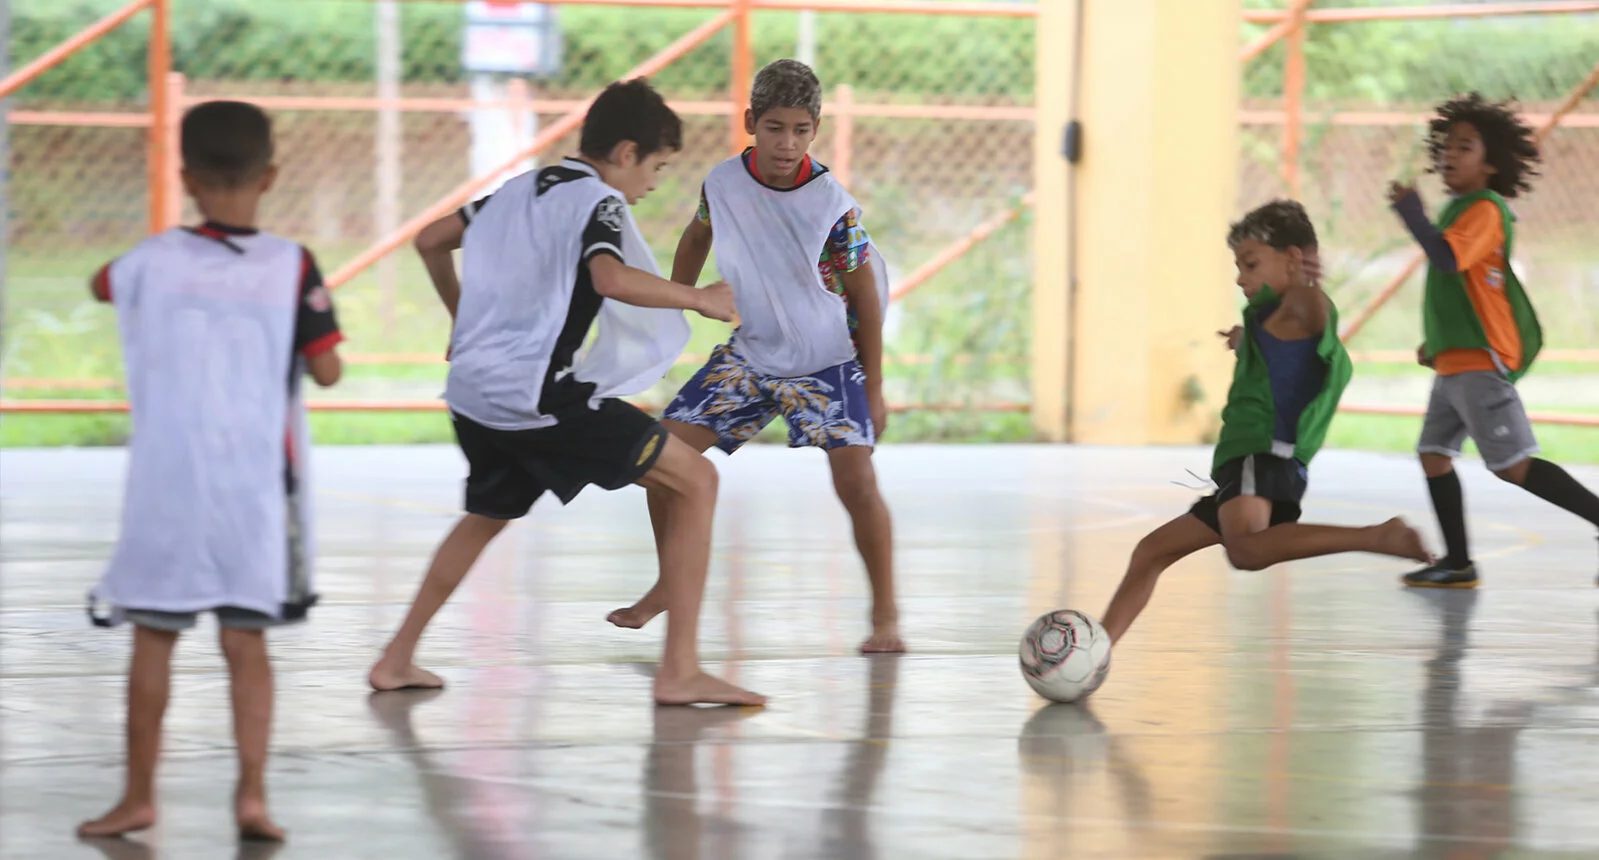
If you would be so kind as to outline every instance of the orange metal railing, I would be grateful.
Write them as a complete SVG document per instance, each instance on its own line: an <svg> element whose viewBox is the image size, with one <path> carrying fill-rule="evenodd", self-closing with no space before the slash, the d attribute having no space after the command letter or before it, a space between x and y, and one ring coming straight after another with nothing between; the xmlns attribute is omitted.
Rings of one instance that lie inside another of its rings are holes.
<svg viewBox="0 0 1599 860"><path fill-rule="evenodd" d="M156 230L176 224L181 214L176 125L183 109L200 100L185 95L183 77L171 72L169 0L133 0L0 81L1 99L148 8L153 13L148 62L149 108L148 112L12 111L8 120L16 124L147 128L150 229ZM707 9L717 14L623 76L637 77L656 73L731 24L733 36L730 101L673 102L679 114L729 116L729 148L745 145L742 116L753 65L750 16L759 11L778 10L1027 18L1038 14L1034 4L1003 2L927 2L923 0L545 0L556 4L575 5ZM1243 20L1272 26L1239 51L1244 62L1286 39L1284 102L1281 110L1241 110L1242 123L1283 125L1283 177L1291 190L1298 187L1297 153L1302 133L1302 96L1305 79L1303 44L1308 25L1371 21L1599 12L1599 0L1561 0L1392 7L1315 8L1313 0L1295 0L1284 10L1244 10ZM525 100L503 104L506 109L564 114L517 155L487 175L462 184L329 276L330 285L342 285L384 256L405 245L424 225L461 205L499 175L579 127L587 100ZM835 119L835 171L846 184L850 181L851 123L857 117L879 117L1032 122L1034 110L1027 106L861 104L847 87L840 87L828 110ZM496 106L466 99L327 97L254 95L242 97L269 109L348 111L455 111ZM894 299L908 295L1025 211L1032 201L1031 192L1016 205L993 216L919 266L895 286ZM1599 115L1568 115L1599 82L1599 64L1553 113L1528 115L1539 127L1540 139L1562 122L1581 127L1599 127ZM126 409L126 402L107 400L0 400L0 412L114 412ZM1420 255L1348 323L1341 335L1348 342L1407 281L1421 261ZM317 410L407 411L440 409L436 401L328 401L317 401ZM1415 123L1419 118L1405 113L1344 111L1320 118L1334 125L1398 125ZM115 380L6 380L8 387L38 390L115 390ZM352 363L436 363L437 356L372 355L351 357ZM1534 420L1599 427L1599 416L1540 414ZM1599 351L1546 351L1545 360L1599 361ZM1354 405L1344 411L1378 414L1419 414L1419 410ZM1409 353L1360 353L1361 361L1410 361ZM995 411L1026 411L1026 404L999 404L975 407ZM967 408L950 403L913 407L939 412Z"/></svg>
<svg viewBox="0 0 1599 860"><path fill-rule="evenodd" d="M580 127L589 102L585 101L539 133L529 145L489 173L464 183L442 199L413 218L327 278L329 286L335 288L347 282L382 257L412 240L426 225L460 207L500 175L552 145L566 135ZM647 76L665 67L708 39L734 19L740 13L730 9L705 22L622 76L624 80Z"/></svg>

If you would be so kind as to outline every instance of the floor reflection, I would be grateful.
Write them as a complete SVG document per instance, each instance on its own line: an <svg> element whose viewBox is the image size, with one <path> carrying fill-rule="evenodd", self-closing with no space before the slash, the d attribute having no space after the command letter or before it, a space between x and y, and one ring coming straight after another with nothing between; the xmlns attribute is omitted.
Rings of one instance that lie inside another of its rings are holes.
<svg viewBox="0 0 1599 860"><path fill-rule="evenodd" d="M368 697L368 707L377 722L385 729L394 748L402 752L415 771L421 789L423 806L438 824L454 851L452 856L477 860L510 860L527 856L526 847L520 847L519 833L506 831L480 813L480 808L494 809L496 804L477 802L484 783L471 777L452 773L418 736L413 724L414 710L446 694L446 690L423 690L372 694Z"/></svg>
<svg viewBox="0 0 1599 860"><path fill-rule="evenodd" d="M652 739L644 759L642 838L649 855L657 860L698 860L703 857L730 860L743 857L739 825L735 819L716 810L703 810L698 769L701 745L711 734L760 713L752 709L714 708L654 708Z"/></svg>
<svg viewBox="0 0 1599 860"><path fill-rule="evenodd" d="M1470 627L1480 596L1474 591L1421 592L1410 596L1426 601L1440 619L1436 654L1426 665L1426 680L1422 697L1422 784L1415 798L1421 857L1443 860L1476 860L1501 856L1515 843L1518 830L1516 746L1535 708L1531 702L1511 699L1493 702L1476 722L1462 712L1462 668L1470 649Z"/></svg>
<svg viewBox="0 0 1599 860"><path fill-rule="evenodd" d="M841 860L875 860L880 856L873 825L876 794L889 752L902 658L898 655L878 655L868 658L871 664L867 683L865 721L860 737L852 743L838 787L833 796L833 803L824 815L823 829L824 841L819 856Z"/></svg>
<svg viewBox="0 0 1599 860"><path fill-rule="evenodd" d="M1110 681L1084 706L1044 706L1015 673L1016 636L1044 609L1104 607L1138 538L1189 496L1166 481L1209 455L1196 449L889 446L873 458L894 511L911 656L864 659L854 652L870 598L822 460L762 445L717 464L722 476L716 550L701 629L706 664L775 697L769 711L655 710L647 697L663 630L615 631L602 618L656 575L644 498L634 491L594 494L538 514L496 545L435 622L424 652L452 683L448 692L366 698L365 671L404 610L458 502L461 464L452 449L341 450L319 454L319 484L328 491L317 621L272 637L278 697L271 776L274 810L292 834L286 847L236 845L226 800L234 763L225 665L204 631L176 655L159 828L129 841L78 844L72 827L102 807L120 780L127 638L85 631L81 595L102 567L126 464L115 451L0 453L0 857L4 860L362 860L602 860L642 858L697 860L1141 860L1599 857L1599 682L1591 533L1481 470L1464 472L1483 555L1500 570L1480 592L1404 594L1384 561L1358 556L1298 563L1264 576L1230 570L1219 552L1187 560L1168 574L1136 634L1120 644ZM1430 516L1409 462L1329 451L1316 492L1317 517L1347 523L1400 512Z"/></svg>

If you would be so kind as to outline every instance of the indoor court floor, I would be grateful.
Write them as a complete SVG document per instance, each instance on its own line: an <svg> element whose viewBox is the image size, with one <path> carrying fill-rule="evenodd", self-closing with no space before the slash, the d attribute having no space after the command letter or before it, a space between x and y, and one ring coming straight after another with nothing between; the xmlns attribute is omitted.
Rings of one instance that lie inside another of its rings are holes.
<svg viewBox="0 0 1599 860"><path fill-rule="evenodd" d="M718 463L724 476L702 644L710 666L773 698L767 710L653 709L647 695L664 625L624 632L603 620L650 585L655 563L641 491L587 492L566 510L549 503L500 538L423 642L420 660L449 680L443 693L368 695L364 674L402 615L434 546L454 518L464 466L453 448L322 448L315 458L322 600L309 624L272 635L279 691L269 790L287 845L234 853L229 800L234 770L226 680L210 619L179 646L161 779L163 822L126 842L77 843L74 825L109 808L119 794L127 631L90 628L83 603L115 540L123 456L118 450L4 451L0 465L0 859L276 857L280 860L610 858L777 860L877 858L1599 858L1599 555L1591 528L1464 463L1468 508L1485 585L1476 592L1405 592L1396 581L1405 564L1369 556L1332 557L1257 573L1233 572L1213 549L1170 570L1153 604L1115 653L1109 681L1085 706L1044 706L1018 675L1018 635L1037 614L1066 606L1100 614L1138 537L1191 503L1208 450L889 445L876 458L895 521L907 656L860 658L854 648L866 631L865 583L821 453L760 446ZM1306 519L1355 525L1402 513L1434 534L1424 483L1411 457L1326 452L1314 464Z"/></svg>

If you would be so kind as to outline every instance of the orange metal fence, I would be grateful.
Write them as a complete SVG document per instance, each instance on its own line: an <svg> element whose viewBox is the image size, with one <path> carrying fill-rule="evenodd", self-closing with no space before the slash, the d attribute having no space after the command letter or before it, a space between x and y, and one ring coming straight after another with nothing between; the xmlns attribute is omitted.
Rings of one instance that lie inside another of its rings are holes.
<svg viewBox="0 0 1599 860"><path fill-rule="evenodd" d="M327 252L314 240L342 302L384 325L364 330L364 366L436 365L432 347L443 341L437 320L417 331L394 302L426 306L426 295L399 289L390 256L423 226L536 156L570 142L588 102L583 93L511 80L498 97L462 92L462 87L405 83L400 94L308 81L265 83L245 78L194 79L172 72L172 7L187 0L134 0L0 80L0 98L15 92L142 13L151 12L145 103L90 110L88 105L18 102L6 118L15 127L115 134L142 128L145 138L144 196L150 230L177 224L185 215L177 181L176 120L186 106L220 96L247 99L279 113L285 152L305 163L326 160L322 177L291 167L276 215L344 249L363 186L342 181L352 161L333 157L370 138L372 116L400 116L407 150L431 145L429 166L464 149L461 114L492 112L537 119L540 131L493 168L454 180L443 170L419 179L408 171L405 204L415 217L372 216L380 230L364 248ZM903 276L896 282L896 300L937 281L939 273L991 269L1027 250L1013 224L1030 205L1031 81L1009 80L962 94L923 93L851 80L834 80L818 151L876 214L909 211L935 227L896 225L908 238L886 244ZM1321 27L1599 12L1599 2L1478 3L1403 7L1317 8L1313 0L1286 0L1282 9L1244 11L1245 21L1267 28L1246 38L1239 55L1247 71L1270 63L1281 70L1280 96L1239 106L1246 150L1268 144L1270 172L1246 171L1239 205L1248 206L1275 192L1316 199L1331 169L1314 144L1344 130L1361 135L1391 128L1391 141L1413 138L1426 104L1361 104L1313 97L1321 68L1309 59L1306 40ZM706 15L625 75L656 75L706 51L726 51L725 80L667 92L689 125L688 176L745 143L741 121L745 95L758 58L751 21L758 15L809 10L836 17L874 14L1018 22L1025 28L1037 9L1030 3L831 0L554 0L554 5L577 8L625 7ZM946 376L908 394L902 409L1025 411L1015 380L967 379L958 404L943 399ZM1599 135L1599 116L1582 101L1599 80L1599 65L1558 104L1529 105L1528 118L1542 128ZM1020 362L1026 348L973 362L969 338L951 337L956 353L924 337L890 358L902 367L969 367ZM101 391L112 367L77 366L51 380L35 374L5 381L16 392ZM1353 338L1414 274L1413 263L1399 266L1349 317L1344 339ZM114 400L0 399L0 412L107 411L125 407ZM368 399L322 401L320 409L402 411L436 407L432 402L390 391ZM648 234L669 235L684 213L640 210ZM938 295L914 297L905 314L959 299L957 290L934 290ZM301 0L298 9L362 6L365 0ZM1585 136L1574 148L1584 160L1599 154L1599 141ZM1541 415L1559 423L1599 425L1599 417ZM897 152L913 146L922 165L910 173ZM936 337L949 312L918 318ZM86 259L72 276L50 276L53 288L93 270ZM1564 361L1594 361L1593 352L1556 350ZM1030 30L1015 30L1016 50L1032 50ZM1373 239L1344 239L1355 251L1368 250ZM57 312L57 327L74 325L66 308ZM407 8L454 4L406 0ZM113 249L122 238L88 243ZM1350 281L1366 282L1371 274L1356 270ZM24 217L21 232L38 229Z"/></svg>

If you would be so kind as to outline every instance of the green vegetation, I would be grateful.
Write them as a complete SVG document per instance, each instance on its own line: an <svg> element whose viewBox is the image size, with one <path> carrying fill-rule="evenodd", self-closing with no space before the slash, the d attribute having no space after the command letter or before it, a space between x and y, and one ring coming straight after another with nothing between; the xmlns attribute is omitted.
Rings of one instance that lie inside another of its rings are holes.
<svg viewBox="0 0 1599 860"><path fill-rule="evenodd" d="M1028 20L823 14L817 17L818 64L832 78L866 89L946 96L1030 96L1033 65L1032 23ZM273 81L371 82L374 74L375 31L371 4L359 2L259 2L255 0L174 0L172 40L174 67L192 78ZM714 10L615 9L572 6L557 10L565 42L562 73L549 83L553 89L589 90L607 83L714 15ZM142 16L30 86L24 99L133 102L143 99L147 27ZM401 4L404 78L411 83L461 82L460 49L464 18L460 2ZM26 62L120 4L122 0L12 0L12 62ZM682 95L726 91L731 36L725 30L654 78L664 89ZM772 59L792 53L796 21L792 13L761 13L754 18L753 45L758 59Z"/></svg>
<svg viewBox="0 0 1599 860"><path fill-rule="evenodd" d="M1599 15L1516 16L1464 21L1382 22L1312 27L1306 42L1310 98L1380 102L1425 99L1467 88L1530 100L1558 98L1589 69L1599 44ZM831 80L848 82L863 90L903 93L917 98L998 96L1024 101L1031 97L1034 42L1031 20L931 16L820 14L817 26L818 65ZM370 3L230 0L173 0L174 67L195 79L366 83L373 79L375 31ZM550 84L555 89L587 90L602 85L712 16L712 10L621 9L573 6L557 10L565 40L563 71ZM133 102L142 101L147 25L142 15L27 88L19 101ZM461 82L459 57L463 18L459 2L406 2L401 7L405 80L415 83ZM26 62L120 4L120 0L11 0L13 64ZM685 95L726 90L730 37L725 31L656 77L663 88ZM793 13L762 13L756 15L753 34L756 56L764 61L791 53L796 29ZM1280 93L1283 45L1278 44L1247 67L1245 96L1264 97ZM1341 6L1392 5L1378 0L1350 0ZM1265 27L1246 24L1244 39L1256 37ZM1248 2L1248 6L1281 8L1285 2Z"/></svg>
<svg viewBox="0 0 1599 860"><path fill-rule="evenodd" d="M315 413L311 420L313 438L321 445L410 444L449 444L453 439L446 416L441 412L421 413ZM128 426L126 416L92 415L28 415L0 417L0 448L121 445L126 442ZM1033 440L1029 419L1023 414L970 413L958 425L928 413L903 413L892 417L888 442L950 442L984 444L1028 442ZM1329 447L1393 453L1411 453L1420 428L1420 418L1345 414L1336 418L1329 436ZM1590 428L1541 426L1537 429L1544 456L1562 464L1599 465L1599 433ZM778 421L758 438L757 443L784 444L785 434ZM1476 456L1468 445L1468 458Z"/></svg>
<svg viewBox="0 0 1599 860"><path fill-rule="evenodd" d="M889 438L899 441L1027 441L1031 434L1026 415L977 411L985 403L1026 402L1031 270L1027 218L1004 228L892 309L890 353L904 360L890 374L893 401L973 407L967 411L930 411L897 415ZM1326 105L1410 110L1467 87L1531 101L1557 99L1586 74L1599 50L1599 15L1567 15L1316 26L1306 40L1312 115ZM823 14L818 16L818 65L828 82L847 82L878 100L1026 103L1031 99L1034 41L1029 20ZM111 312L85 301L84 279L123 247L86 247L93 239L52 246L56 235L78 236L99 217L128 223L125 211L69 212L68 178L19 174L13 195L33 194L33 239L8 249L3 363L7 378L115 379L121 370ZM374 30L371 4L356 0L173 0L175 66L198 82L228 81L229 91L325 83L364 93L373 76ZM870 228L902 276L970 225L1007 205L1021 187L929 188L910 162L934 162L977 141L938 122L861 120L855 137L875 143L856 160ZM1312 117L1301 152L1308 201L1321 229L1331 291L1348 318L1384 283L1407 244L1380 204L1381 176L1352 172L1342 158L1413 158L1360 129L1333 130ZM551 93L591 91L708 18L712 11L566 6L558 10L566 39L564 72L544 89ZM370 271L340 290L337 298L351 353L442 353L448 328L413 254L396 254L396 293L388 307ZM1541 219L1519 250L1536 261L1536 299L1553 347L1586 346L1599 334L1593 309L1591 224L1581 218ZM146 24L142 15L22 91L13 104L131 105L143 101ZM417 87L459 85L462 12L457 2L401 3L405 79ZM25 62L117 6L123 0L10 0L12 63ZM312 420L321 443L448 441L443 414L321 414ZM16 416L0 418L0 445L114 444L126 437L122 416ZM439 391L441 366L353 366L340 397L428 399ZM723 32L655 78L677 98L716 97L727 89L729 36ZM674 175L636 210L663 259L670 251L696 177ZM1419 278L1366 327L1355 348L1409 349L1419 330ZM1414 443L1414 419L1345 415L1333 426L1333 445L1404 451ZM795 16L761 12L754 19L756 59L767 60L793 50ZM1599 463L1599 432L1553 426L1540 432L1553 457ZM1280 95L1283 46L1277 45L1245 68L1245 99L1268 100ZM1245 165L1270 176L1279 158L1276 128L1245 129ZM699 320L690 352L702 355L726 336L726 327ZM327 270L352 257L358 246L315 247ZM1026 147L997 139L988 144L1014 162L1026 162ZM6 397L113 396L11 389ZM678 367L651 399L661 399L692 370ZM1195 280L1227 290L1226 273L1198 273ZM1388 376L1414 370L1362 365L1361 375ZM1593 371L1545 363L1540 377ZM137 199L138 187L104 189L113 200ZM904 153L933 139L946 150ZM1344 0L1339 5L1387 5L1373 0ZM110 147L96 137L73 145ZM1245 40L1266 28L1245 24ZM781 427L762 438L781 441Z"/></svg>

